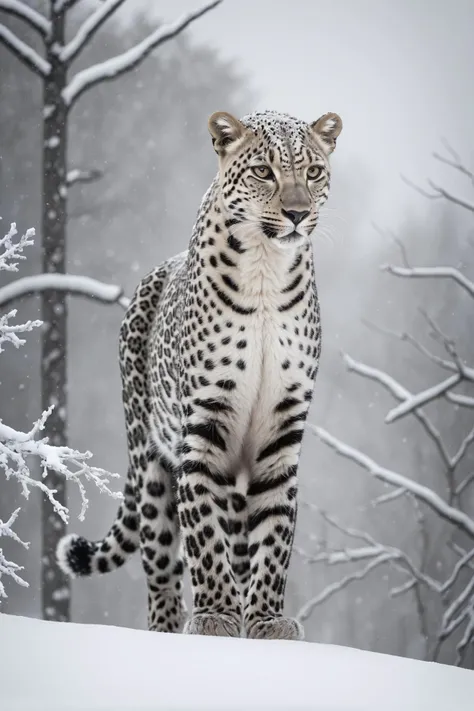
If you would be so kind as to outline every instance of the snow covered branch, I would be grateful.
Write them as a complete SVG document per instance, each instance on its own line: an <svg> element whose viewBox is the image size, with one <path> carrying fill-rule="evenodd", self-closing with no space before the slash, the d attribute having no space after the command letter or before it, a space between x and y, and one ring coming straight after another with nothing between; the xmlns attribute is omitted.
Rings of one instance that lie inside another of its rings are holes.
<svg viewBox="0 0 474 711"><path fill-rule="evenodd" d="M383 385L393 396L404 404L407 403L413 403L415 396L391 376L377 368L371 367L356 361L347 355L343 355L343 359L348 369L358 374L373 380ZM434 442L446 466L451 468L452 464L452 460L445 446L440 433L419 405L411 410L420 422L429 436Z"/></svg>
<svg viewBox="0 0 474 711"><path fill-rule="evenodd" d="M72 169L68 171L66 179L66 183L68 187L78 183L90 183L100 179L103 175L103 171L99 169L91 169L87 170L79 169Z"/></svg>
<svg viewBox="0 0 474 711"><path fill-rule="evenodd" d="M21 61L31 70L43 78L47 76L50 72L50 64L38 54L35 50L22 40L18 38L15 34L4 25L0 23L0 43L2 43Z"/></svg>
<svg viewBox="0 0 474 711"><path fill-rule="evenodd" d="M474 397L469 396L457 393L447 392L445 395L446 399L456 405L463 407L470 408L474 408Z"/></svg>
<svg viewBox="0 0 474 711"><path fill-rule="evenodd" d="M461 374L455 374L443 381L413 396L391 410L387 415L385 419L385 423L391 423L437 398L454 387L460 382L462 378Z"/></svg>
<svg viewBox="0 0 474 711"><path fill-rule="evenodd" d="M19 0L0 0L0 10L24 21L33 29L41 34L44 39L47 38L51 30L51 24L49 20L33 8L29 7L26 3Z"/></svg>
<svg viewBox="0 0 474 711"><path fill-rule="evenodd" d="M467 291L470 296L474 298L474 283L467 278L457 269L453 267L400 267L386 264L381 266L381 270L386 271L397 276L412 278L433 278L450 279L454 281Z"/></svg>
<svg viewBox="0 0 474 711"><path fill-rule="evenodd" d="M61 51L59 56L62 61L66 63L70 63L88 43L94 35L106 21L126 0L105 0L81 25L73 38Z"/></svg>
<svg viewBox="0 0 474 711"><path fill-rule="evenodd" d="M353 582L363 580L373 569L386 564L404 574L404 579L389 588L389 596L394 597L413 591L415 608L420 621L420 634L425 643L427 656L435 660L445 640L456 633L457 639L452 644L457 653L456 664L461 664L474 640L474 521L471 496L465 494L474 482L474 472L467 466L460 472L462 461L469 466L466 455L474 443L474 427L467 431L456 450L448 448L439 429L426 414L424 406L444 399L457 406L474 408L474 396L454 391L459 384L474 383L474 367L467 365L458 350L456 342L433 318L420 309L428 325L430 337L444 348L447 356L436 355L419 340L407 332L397 333L384 326L368 325L385 334L410 343L424 358L447 371L440 382L417 393L411 392L388 373L343 355L347 369L383 386L399 403L386 414L385 422L390 423L410 414L416 417L436 446L442 460L447 486L439 493L431 487L380 465L361 451L342 442L322 428L309 424L311 430L339 455L359 465L390 488L366 505L362 511L396 500L406 500L413 505L417 527L414 543L408 550L409 554L391 545L386 545L367 533L343 526L330 516L320 512L326 522L338 531L337 538L346 537L362 540L362 545L346 545L345 540L337 540L337 547L329 548L325 537L314 553L295 548L308 564L324 563L329 566L350 565L350 573L340 580L333 582L304 605L297 616L304 620L315 607ZM384 265L382 269L400 277L418 279L451 279L474 299L474 282L454 267L411 267L404 243L394 238L401 250L402 266ZM448 572L439 560L434 579L424 571L430 563L431 553L440 544L438 539L431 540L431 532L440 528L428 528L431 512L456 528L443 541L447 548L457 554L454 564ZM431 181L432 194L416 188L422 194L432 199L441 197L474 213L474 205L456 197ZM435 158L456 170L472 182L474 174L448 145L448 158L435 154ZM438 620L438 629L432 629L431 602L434 593L444 613ZM465 549L456 542L460 534L467 534L471 542ZM420 563L414 563L412 556L415 551Z"/></svg>
<svg viewBox="0 0 474 711"><path fill-rule="evenodd" d="M105 303L116 303L126 310L130 301L123 293L123 287L116 285L106 284L92 278L78 275L52 273L50 274L40 274L21 278L12 283L0 288L0 307L4 307L21 298L34 295L49 290L63 291L72 295L85 297Z"/></svg>
<svg viewBox="0 0 474 711"><path fill-rule="evenodd" d="M99 83L103 81L114 79L133 69L141 63L152 51L165 42L171 39L180 33L190 24L220 4L221 0L213 0L197 10L188 13L172 23L160 27L143 40L127 51L110 59L78 72L72 79L63 91L63 98L66 106L72 106L83 93Z"/></svg>
<svg viewBox="0 0 474 711"><path fill-rule="evenodd" d="M311 431L338 454L349 459L368 471L371 475L390 485L403 488L432 509L442 518L455 525L474 539L474 520L458 509L448 504L433 490L409 478L379 465L362 452L342 442L320 427L309 424Z"/></svg>

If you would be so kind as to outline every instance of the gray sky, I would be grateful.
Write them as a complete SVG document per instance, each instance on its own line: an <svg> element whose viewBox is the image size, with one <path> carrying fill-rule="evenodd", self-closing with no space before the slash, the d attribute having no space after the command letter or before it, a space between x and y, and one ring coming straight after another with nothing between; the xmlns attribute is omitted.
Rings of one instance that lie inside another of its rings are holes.
<svg viewBox="0 0 474 711"><path fill-rule="evenodd" d="M345 124L333 162L351 173L344 177L356 185L368 171L371 188L366 217L388 227L395 227L409 202L419 210L428 206L399 179L401 172L420 183L428 176L442 179L452 187L451 174L433 161L430 153L441 148L440 139L444 135L472 163L474 159L472 132L474 113L473 71L474 67L474 4L473 0L299 0L224 0L223 4L194 24L190 31L197 40L214 45L225 57L234 58L249 76L257 95L257 104L248 110L268 108L286 111L309 121L328 111L339 112ZM171 20L183 12L201 5L203 0L175 0L171 1L133 0L133 5L146 5L166 20Z"/></svg>

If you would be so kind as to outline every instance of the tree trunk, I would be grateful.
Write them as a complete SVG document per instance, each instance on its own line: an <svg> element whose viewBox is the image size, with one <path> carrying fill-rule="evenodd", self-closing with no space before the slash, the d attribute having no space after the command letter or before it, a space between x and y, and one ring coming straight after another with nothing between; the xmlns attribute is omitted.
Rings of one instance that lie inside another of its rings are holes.
<svg viewBox="0 0 474 711"><path fill-rule="evenodd" d="M47 58L51 65L51 72L44 81L42 224L42 272L47 273L66 273L66 172L67 110L61 95L66 82L66 69L57 58L53 48L63 45L64 35L64 14L51 11L51 17L53 28L47 48ZM67 445L67 308L66 293L59 291L45 291L40 298L43 324L41 353L42 410L55 407L46 423L45 434L52 445ZM42 616L46 620L68 621L70 616L70 581L56 565L55 552L58 540L65 532L65 525L53 510L48 498L42 498ZM59 474L49 471L46 481L48 487L57 490L56 499L66 505L66 482Z"/></svg>

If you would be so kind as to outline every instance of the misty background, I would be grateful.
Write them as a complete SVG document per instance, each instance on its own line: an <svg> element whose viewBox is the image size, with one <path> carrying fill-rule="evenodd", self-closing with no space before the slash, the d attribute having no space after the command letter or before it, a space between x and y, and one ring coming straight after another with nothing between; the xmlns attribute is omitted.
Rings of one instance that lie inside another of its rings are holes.
<svg viewBox="0 0 474 711"><path fill-rule="evenodd" d="M443 358L443 344L433 342L420 306L454 339L463 361L474 363L472 298L451 281L402 279L380 270L380 264L403 265L404 254L393 238L401 239L411 266L454 266L473 279L474 212L444 198L430 199L406 184L401 175L426 189L428 179L473 204L474 182L433 156L433 151L449 156L442 139L447 139L470 171L474 170L474 93L472 88L474 5L470 0L398 0L340 0L336 3L308 0L225 1L177 37L156 50L136 70L85 95L70 117L69 166L101 170L104 176L95 183L75 186L68 203L68 271L122 286L129 297L141 277L153 266L186 248L200 200L216 172L217 162L207 130L208 115L223 109L240 116L258 109L275 109L311 122L330 110L341 115L344 127L332 160L332 191L312 242L322 311L323 353L309 420L386 466L419 482L446 498L444 475L436 448L411 415L389 425L383 419L396 402L378 383L347 371L340 352L389 374L415 394L445 378L439 367L393 333L409 332ZM299 519L287 593L287 610L292 615L332 584L337 587L312 609L305 622L306 638L417 658L430 658L443 611L451 603L416 587L392 594L407 579L394 566L381 566L337 588L338 581L362 568L357 561L332 566L313 559L319 552L354 547L354 541L325 518L325 512L343 525L405 552L433 577L447 578L468 540L434 513L403 496L378 504L370 503L389 491L356 465L336 455L308 429L301 459ZM93 451L95 465L126 475L127 460L117 350L122 308L73 297L69 301L69 441L74 448ZM0 42L0 212L3 228L15 220L20 230L36 226L37 237L19 276L40 272L42 98L40 82ZM111 575L73 582L72 621L146 628L146 587L138 555L127 566ZM199 4L194 0L132 1L111 17L77 61L77 69L98 62L133 45L162 21L169 21ZM21 350L10 349L0 358L0 419L23 431L40 415L39 334L32 332ZM0 483L0 520L19 504L25 506L16 531L32 544L28 551L14 549L15 560L26 567L29 589L10 585L0 611L40 618L40 505L36 492L25 505L15 482ZM92 539L101 538L114 519L117 503L89 487L90 505L83 525L73 517L80 510L75 491L70 491L71 530ZM473 425L472 409L436 400L426 407L449 448L455 452ZM442 648L439 660L454 664L462 628ZM18 304L20 319L38 318L39 299L33 298ZM456 473L460 482L474 470L474 453L468 447ZM474 487L467 487L458 509L474 515ZM16 20L7 17L4 23L35 44L36 38ZM77 22L94 2L78 5ZM469 566L458 592L473 578ZM463 664L473 666L472 647ZM13 543L6 542L5 551L13 558ZM13 278L0 274L0 287Z"/></svg>

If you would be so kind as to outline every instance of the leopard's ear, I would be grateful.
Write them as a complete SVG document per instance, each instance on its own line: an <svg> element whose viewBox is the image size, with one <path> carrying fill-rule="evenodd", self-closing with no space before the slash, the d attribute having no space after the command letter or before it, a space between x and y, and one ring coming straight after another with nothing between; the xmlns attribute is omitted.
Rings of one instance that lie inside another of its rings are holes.
<svg viewBox="0 0 474 711"><path fill-rule="evenodd" d="M334 113L327 113L311 124L311 128L321 141L326 152L328 154L332 153L336 145L336 140L342 129L342 121L338 114Z"/></svg>
<svg viewBox="0 0 474 711"><path fill-rule="evenodd" d="M208 127L211 135L214 148L218 154L223 154L233 143L244 135L247 130L245 126L236 118L230 114L226 112L219 111L212 114L208 121Z"/></svg>

